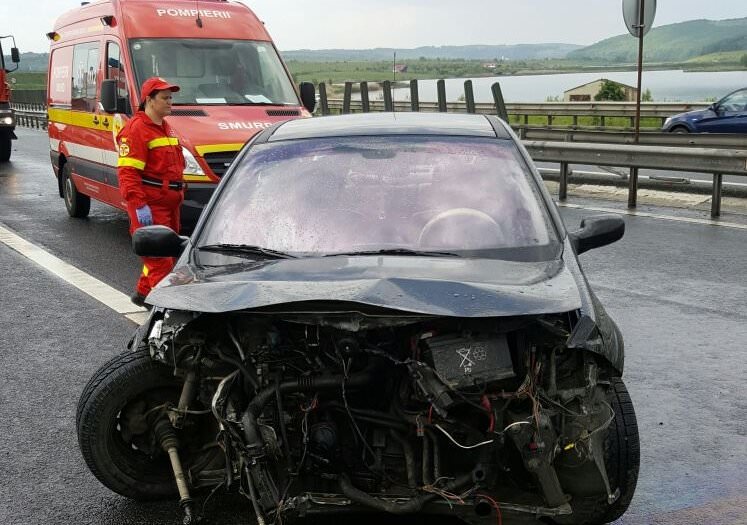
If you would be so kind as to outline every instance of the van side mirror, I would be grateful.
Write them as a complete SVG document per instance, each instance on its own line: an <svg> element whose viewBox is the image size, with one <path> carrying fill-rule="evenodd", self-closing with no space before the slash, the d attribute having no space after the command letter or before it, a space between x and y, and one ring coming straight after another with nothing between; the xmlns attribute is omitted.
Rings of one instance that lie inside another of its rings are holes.
<svg viewBox="0 0 747 525"><path fill-rule="evenodd" d="M569 233L570 241L573 245L578 255L592 249L604 246L615 242L624 236L625 228L625 223L623 219L620 215L598 215L585 218L581 221L580 229Z"/></svg>
<svg viewBox="0 0 747 525"><path fill-rule="evenodd" d="M136 255L144 257L179 257L189 242L189 238L178 234L166 226L158 225L140 227L133 233L132 240L132 245L133 251Z"/></svg>
<svg viewBox="0 0 747 525"><path fill-rule="evenodd" d="M10 48L11 54L11 61L16 64L20 62L20 56L19 49L15 47Z"/></svg>
<svg viewBox="0 0 747 525"><path fill-rule="evenodd" d="M100 101L104 111L108 113L117 113L117 79L106 79L102 81L101 90L101 97Z"/></svg>
<svg viewBox="0 0 747 525"><path fill-rule="evenodd" d="M301 100L305 108L312 114L314 110L316 105L316 92L314 84L310 82L302 82L299 87L300 88Z"/></svg>

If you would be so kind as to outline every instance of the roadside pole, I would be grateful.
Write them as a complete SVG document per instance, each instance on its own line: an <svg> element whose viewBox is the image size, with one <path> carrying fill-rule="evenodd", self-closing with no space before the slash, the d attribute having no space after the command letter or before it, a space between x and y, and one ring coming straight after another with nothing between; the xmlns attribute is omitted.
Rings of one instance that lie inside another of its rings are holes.
<svg viewBox="0 0 747 525"><path fill-rule="evenodd" d="M623 17L630 34L638 39L637 84L635 122L634 143L639 144L640 125L643 55L643 38L652 25L656 9L656 0L623 0L622 4L623 12ZM636 208L639 168L631 168L628 183L628 208Z"/></svg>
<svg viewBox="0 0 747 525"><path fill-rule="evenodd" d="M645 0L640 0L638 26L638 45L637 78L636 109L634 141L635 145L639 143L640 123L640 110L642 82L644 22ZM638 168L632 168L630 171L629 181L628 202L628 208L635 208L637 204Z"/></svg>

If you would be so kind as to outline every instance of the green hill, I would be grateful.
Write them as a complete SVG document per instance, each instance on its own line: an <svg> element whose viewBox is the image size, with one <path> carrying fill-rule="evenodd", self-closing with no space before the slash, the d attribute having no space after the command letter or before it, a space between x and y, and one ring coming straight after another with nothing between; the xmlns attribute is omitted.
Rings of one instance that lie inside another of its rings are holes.
<svg viewBox="0 0 747 525"><path fill-rule="evenodd" d="M729 51L747 51L747 18L715 21L709 20L695 20L653 28L646 36L644 42L644 61L649 62L682 62L698 56ZM603 40L590 46L569 53L567 58L573 60L590 60L608 63L629 63L637 61L637 39L628 34Z"/></svg>
<svg viewBox="0 0 747 525"><path fill-rule="evenodd" d="M21 53L20 59L22 59L18 65L18 72L42 72L47 70L49 53L41 53L25 52L27 53ZM12 68L13 66L9 56L4 56L5 62L7 68Z"/></svg>
<svg viewBox="0 0 747 525"><path fill-rule="evenodd" d="M545 43L541 44L491 45L439 46L427 46L410 49L378 48L372 49L358 49L290 50L281 52L285 60L294 60L308 62L364 61L391 60L396 51L397 59L410 60L422 58L435 59L494 60L518 60L556 58L564 58L568 53L582 46L572 44Z"/></svg>

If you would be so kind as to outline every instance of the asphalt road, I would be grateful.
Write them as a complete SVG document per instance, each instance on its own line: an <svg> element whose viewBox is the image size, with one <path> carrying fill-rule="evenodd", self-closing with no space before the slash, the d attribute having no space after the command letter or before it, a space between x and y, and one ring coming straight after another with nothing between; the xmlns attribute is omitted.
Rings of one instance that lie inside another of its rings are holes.
<svg viewBox="0 0 747 525"><path fill-rule="evenodd" d="M642 460L639 484L630 509L617 525L747 525L747 401L745 353L747 334L747 229L734 228L626 215L627 233L622 241L580 257L595 290L623 330L627 350L625 379L636 407L641 435ZM74 424L74 409L84 384L99 365L120 351L135 325L0 243L0 328L0 418L3 430L0 434L0 524L116 523L120 525L179 523L178 505L170 502L140 504L121 498L101 486L88 471L77 448ZM125 214L96 203L88 220L68 219L48 161L48 143L43 132L19 130L12 163L0 166L0 224L124 293L130 293L138 272L138 259L130 253ZM209 502L210 524L248 523L248 508L240 498L224 498ZM592 210L562 208L564 219L571 228ZM605 206L603 202L571 200L581 206ZM656 209L657 215L679 215L672 210Z"/></svg>

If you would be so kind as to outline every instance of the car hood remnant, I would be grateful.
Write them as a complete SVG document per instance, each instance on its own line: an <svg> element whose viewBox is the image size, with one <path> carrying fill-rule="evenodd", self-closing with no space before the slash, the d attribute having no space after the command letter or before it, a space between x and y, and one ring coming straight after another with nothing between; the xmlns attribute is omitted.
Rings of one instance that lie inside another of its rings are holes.
<svg viewBox="0 0 747 525"><path fill-rule="evenodd" d="M582 304L576 279L562 259L543 262L518 262L488 259L370 256L354 257L337 256L333 257L274 260L225 266L218 269L180 265L148 298L148 302L161 308L214 313L260 308L292 303L329 301L355 303L421 314L472 318L557 313L579 309Z"/></svg>

